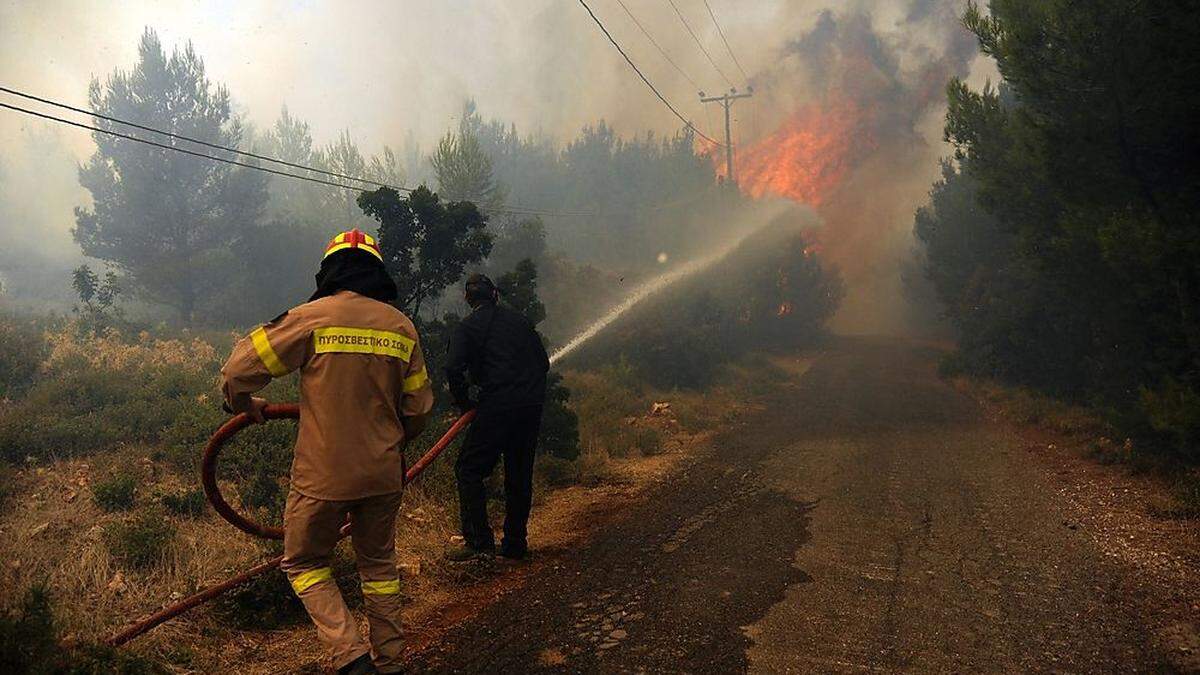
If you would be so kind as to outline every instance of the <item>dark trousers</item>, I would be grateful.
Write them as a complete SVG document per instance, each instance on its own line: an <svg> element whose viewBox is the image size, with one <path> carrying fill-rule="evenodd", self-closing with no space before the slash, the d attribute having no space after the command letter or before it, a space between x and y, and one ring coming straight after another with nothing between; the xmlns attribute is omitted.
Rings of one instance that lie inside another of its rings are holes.
<svg viewBox="0 0 1200 675"><path fill-rule="evenodd" d="M526 546L527 523L531 507L534 454L544 407L538 405L505 410L480 410L471 426L457 459L455 467L459 497L462 534L467 545L478 550L493 550L494 540L487 513L485 481L492 473L498 458L504 457L505 516L503 549L522 553Z"/></svg>

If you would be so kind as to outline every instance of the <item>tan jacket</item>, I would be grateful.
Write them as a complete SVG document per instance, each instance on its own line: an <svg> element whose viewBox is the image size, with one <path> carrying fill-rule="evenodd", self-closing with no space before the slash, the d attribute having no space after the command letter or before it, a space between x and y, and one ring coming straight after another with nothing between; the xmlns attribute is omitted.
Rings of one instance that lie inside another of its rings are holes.
<svg viewBox="0 0 1200 675"><path fill-rule="evenodd" d="M222 393L231 405L235 396L257 392L273 378L300 369L300 420L291 475L291 487L309 497L328 500L351 500L399 491L402 485L402 453L404 434L401 418L428 414L434 398L414 325L402 312L387 304L346 290L296 307L238 342L223 369Z"/></svg>

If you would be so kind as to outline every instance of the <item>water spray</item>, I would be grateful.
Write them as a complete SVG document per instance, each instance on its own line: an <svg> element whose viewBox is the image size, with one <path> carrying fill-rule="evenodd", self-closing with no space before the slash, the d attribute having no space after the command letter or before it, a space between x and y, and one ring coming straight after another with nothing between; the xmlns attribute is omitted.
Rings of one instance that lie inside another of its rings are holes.
<svg viewBox="0 0 1200 675"><path fill-rule="evenodd" d="M718 262L734 251L743 241L756 232L758 227L745 232L740 236L711 254L692 260L644 282L622 301L554 352L549 359L552 365L567 356L648 297L672 285L681 280L707 268Z"/></svg>
<svg viewBox="0 0 1200 675"><path fill-rule="evenodd" d="M758 229L752 229L711 254L692 260L642 283L623 301L611 309L551 355L549 360L552 365L570 354L643 300L683 279L709 267L727 256ZM240 513L225 500L216 478L217 463L222 448L233 436L253 423L248 415L242 413L231 418L214 433L204 451L201 469L201 480L207 497L216 512L231 525L253 536L273 540L282 540L283 529L260 524ZM222 582L206 588L131 624L104 642L111 646L119 646L145 633L159 625L279 566L283 556L277 556ZM406 468L403 485L412 482L430 465L473 420L475 412L471 411L458 418L446 432L413 466ZM262 414L266 420L298 419L300 412L297 403L267 405ZM348 535L348 525L342 528L342 537Z"/></svg>

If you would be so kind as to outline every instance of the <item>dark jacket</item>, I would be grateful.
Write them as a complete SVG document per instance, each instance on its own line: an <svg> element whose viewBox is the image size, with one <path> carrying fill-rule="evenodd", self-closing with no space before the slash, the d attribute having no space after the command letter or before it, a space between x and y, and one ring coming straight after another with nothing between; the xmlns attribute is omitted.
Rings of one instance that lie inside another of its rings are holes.
<svg viewBox="0 0 1200 675"><path fill-rule="evenodd" d="M543 404L546 390L546 375L549 369L548 357L540 337L530 322L522 314L501 305L484 303L461 321L450 340L445 374L456 405L464 410L472 406L469 391L469 383L480 387L478 406L483 410L501 410Z"/></svg>

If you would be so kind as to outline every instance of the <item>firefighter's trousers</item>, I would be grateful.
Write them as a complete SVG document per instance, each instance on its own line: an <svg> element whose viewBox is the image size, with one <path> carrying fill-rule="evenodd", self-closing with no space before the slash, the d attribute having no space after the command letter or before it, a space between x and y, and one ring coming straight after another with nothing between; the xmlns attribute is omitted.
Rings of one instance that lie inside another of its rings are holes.
<svg viewBox="0 0 1200 675"><path fill-rule="evenodd" d="M382 672L399 671L401 647L399 578L395 561L395 525L401 494L396 493L349 501L328 501L308 497L293 490L288 496L284 518L284 556L281 566L317 627L318 637L331 653L336 669L371 651L375 665ZM363 638L353 617L346 605L332 574L331 557L348 514L352 518L351 533L369 627L369 643Z"/></svg>

